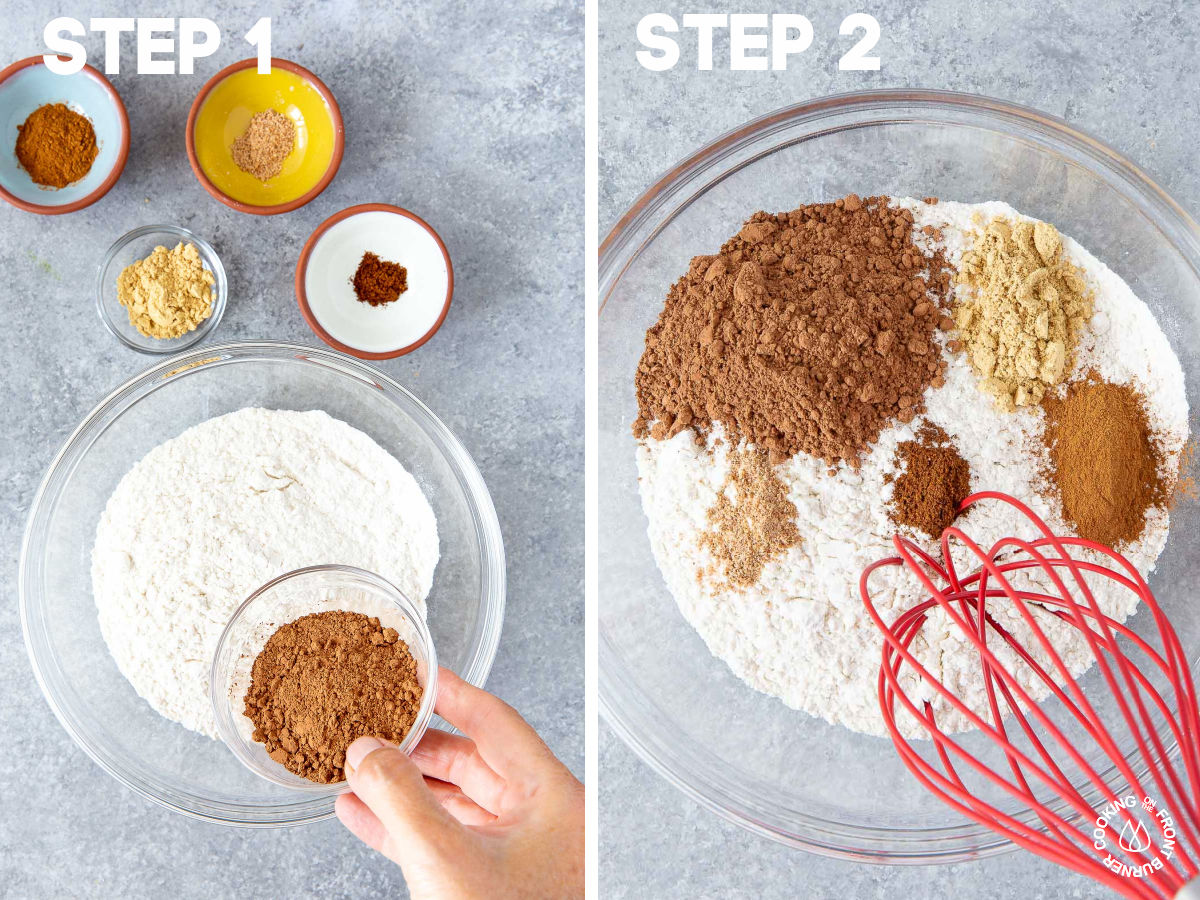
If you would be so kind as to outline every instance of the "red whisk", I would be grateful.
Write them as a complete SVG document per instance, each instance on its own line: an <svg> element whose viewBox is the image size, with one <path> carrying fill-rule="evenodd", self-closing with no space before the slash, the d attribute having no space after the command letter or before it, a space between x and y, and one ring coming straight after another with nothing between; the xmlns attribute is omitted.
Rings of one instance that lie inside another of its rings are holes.
<svg viewBox="0 0 1200 900"><path fill-rule="evenodd" d="M943 802L1029 851L1085 875L1129 898L1200 898L1200 713L1188 662L1175 631L1135 566L1111 549L1087 540L1056 536L1027 506L1004 494L983 491L964 500L962 510L983 502L1007 502L1027 517L1040 535L1034 539L1004 538L985 551L958 527L942 533L940 561L900 535L892 540L898 555L872 564L862 574L859 593L885 638L879 680L879 701L893 743L912 774ZM923 665L912 643L938 609L961 631L977 653L983 701L974 708ZM927 599L886 623L873 604L869 582L874 571L898 566L919 580ZM1156 634L1148 639L1102 612L1093 588L1106 580L1135 593L1150 612ZM1087 696L1043 627L1051 616L1072 626L1095 658ZM955 711L976 729L949 734L939 727L936 710ZM1028 633L1026 647L1000 622L1015 611ZM965 578L956 567L953 552L965 552L979 567ZM924 684L926 700L909 697L915 674ZM1024 679L998 658L997 650L1023 670ZM916 730L933 741L911 741L904 733ZM1026 685L1040 686L1033 697Z"/></svg>

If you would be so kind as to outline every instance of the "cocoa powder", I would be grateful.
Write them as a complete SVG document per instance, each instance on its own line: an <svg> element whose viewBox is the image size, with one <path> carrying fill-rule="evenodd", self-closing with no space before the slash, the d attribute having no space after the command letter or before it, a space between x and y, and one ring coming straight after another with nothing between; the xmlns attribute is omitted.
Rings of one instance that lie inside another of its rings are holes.
<svg viewBox="0 0 1200 900"><path fill-rule="evenodd" d="M394 629L382 627L377 618L340 610L309 614L279 628L269 639L253 664L251 685L245 696L245 714L254 724L253 740L263 743L270 757L293 773L316 783L332 783L344 780L345 749L358 737L371 736L399 744L415 721L423 693L413 655Z"/></svg>
<svg viewBox="0 0 1200 900"><path fill-rule="evenodd" d="M957 517L959 504L970 494L970 468L944 430L931 423L924 423L915 440L902 442L896 449L896 466L900 473L895 477L889 517L894 524L910 527L936 539Z"/></svg>
<svg viewBox="0 0 1200 900"><path fill-rule="evenodd" d="M912 239L912 213L889 207L887 197L850 197L806 206L781 214L756 213L715 255L694 257L686 274L673 285L657 322L648 332L635 380L639 411L633 434L662 440L690 427L704 434L714 421L721 421L735 442L743 439L767 450L773 464L802 451L833 464L842 459L857 467L859 457L891 420L910 421L922 408L922 395L929 384L939 384L945 367L934 333L953 324L942 312L951 274L940 254L928 258Z"/></svg>
<svg viewBox="0 0 1200 900"><path fill-rule="evenodd" d="M1163 478L1161 453L1149 427L1143 400L1133 387L1102 382L1093 373L1069 385L1063 397L1048 394L1043 402L1047 420L1044 434L1052 465L1048 477L1061 499L1064 515L1080 537L1117 549L1142 535L1148 509L1164 505L1173 489L1173 478Z"/></svg>

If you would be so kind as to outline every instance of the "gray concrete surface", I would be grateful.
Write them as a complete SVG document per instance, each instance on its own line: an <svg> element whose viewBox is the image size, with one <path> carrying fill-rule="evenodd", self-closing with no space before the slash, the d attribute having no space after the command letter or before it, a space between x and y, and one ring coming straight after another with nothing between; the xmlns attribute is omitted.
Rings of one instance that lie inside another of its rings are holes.
<svg viewBox="0 0 1200 900"><path fill-rule="evenodd" d="M1200 212L1200 179L1194 163L1198 76L1191 64L1200 34L1200 18L1186 2L1128 3L930 0L926 2L770 4L738 2L687 4L686 12L803 12L811 18L817 36L811 48L784 72L731 72L720 62L729 45L717 40L714 71L696 71L694 50L686 49L674 70L651 73L636 63L636 23L645 13L686 11L646 0L601 0L599 21L600 235L602 239L623 212L667 167L723 132L770 110L823 95L877 87L930 87L982 93L1040 108L1096 135L1140 165L1193 214ZM713 817L651 772L607 727L601 726L599 755L601 850L600 880L606 897L831 897L988 897L1077 898L1101 895L1094 884L1032 857L1017 855L939 868L886 869L826 859L783 848ZM837 34L842 17L858 10L875 14L882 28L879 72L838 72L837 57L851 42Z"/></svg>
<svg viewBox="0 0 1200 900"><path fill-rule="evenodd" d="M0 666L0 897L394 897L406 894L398 871L332 822L291 830L250 832L194 822L141 800L95 766L60 728L40 694L27 660L18 619L16 573L21 532L35 487L60 443L99 398L152 361L119 345L100 325L93 308L92 281L101 255L116 237L135 226L166 221L192 227L216 245L230 274L230 307L211 340L278 339L317 344L296 308L291 280L298 251L316 224L343 207L365 201L394 202L421 213L441 231L455 263L457 293L441 333L410 357L379 364L437 412L474 455L494 495L508 554L508 616L489 687L520 709L575 772L583 774L582 441L583 139L582 11L566 0L531 0L488 7L468 2L285 4L274 8L217 0L206 4L160 3L153 15L208 15L223 29L223 47L191 76L113 76L128 108L133 138L125 175L108 196L85 212L42 218L0 204L0 306L7 325L0 333L5 395L0 411ZM348 142L340 173L323 195L302 210L269 219L238 214L208 197L192 176L184 149L184 123L194 93L218 68L252 53L241 37L260 14L274 15L274 52L318 72L340 99ZM0 22L0 63L42 52L41 29L52 16L129 15L129 6L5 2ZM127 36L123 69L132 72L134 46Z"/></svg>

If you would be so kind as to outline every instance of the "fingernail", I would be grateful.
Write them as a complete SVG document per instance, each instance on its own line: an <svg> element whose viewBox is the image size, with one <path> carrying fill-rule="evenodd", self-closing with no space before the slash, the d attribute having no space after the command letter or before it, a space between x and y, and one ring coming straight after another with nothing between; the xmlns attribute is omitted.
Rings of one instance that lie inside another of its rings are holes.
<svg viewBox="0 0 1200 900"><path fill-rule="evenodd" d="M346 752L346 769L353 772L367 755L385 746L383 742L376 738L367 736L356 739L349 747Z"/></svg>

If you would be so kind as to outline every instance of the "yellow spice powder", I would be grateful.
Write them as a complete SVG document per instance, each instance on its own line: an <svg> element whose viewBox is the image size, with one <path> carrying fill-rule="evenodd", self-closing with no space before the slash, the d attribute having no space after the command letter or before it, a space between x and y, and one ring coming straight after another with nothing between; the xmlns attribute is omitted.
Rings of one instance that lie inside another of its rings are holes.
<svg viewBox="0 0 1200 900"><path fill-rule="evenodd" d="M984 391L994 396L999 406L1008 411L1040 402L1047 389L1062 382L1068 371L1077 336L1092 313L1093 299L1079 270L1064 257L1060 233L1049 223L996 219L989 221L962 259L958 281L971 289L968 298L958 303L954 316L963 345Z"/></svg>
<svg viewBox="0 0 1200 900"><path fill-rule="evenodd" d="M198 251L194 244L181 242L171 250L158 245L149 256L126 267L120 274L117 281L119 303L127 308L131 324L144 336L161 339L176 338L191 331L211 315L215 295L213 274L204 268Z"/></svg>

